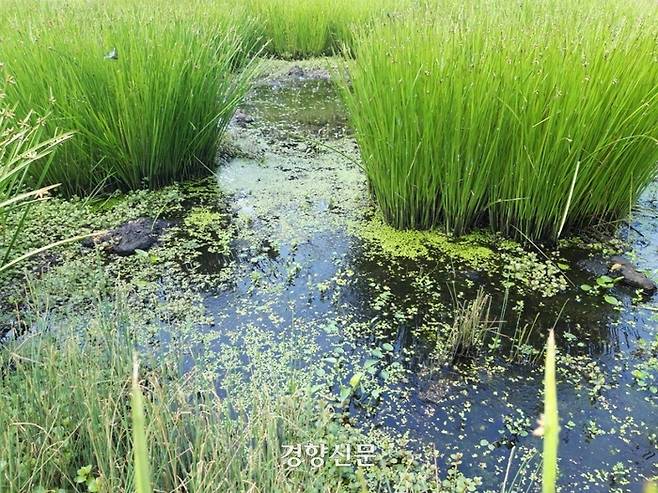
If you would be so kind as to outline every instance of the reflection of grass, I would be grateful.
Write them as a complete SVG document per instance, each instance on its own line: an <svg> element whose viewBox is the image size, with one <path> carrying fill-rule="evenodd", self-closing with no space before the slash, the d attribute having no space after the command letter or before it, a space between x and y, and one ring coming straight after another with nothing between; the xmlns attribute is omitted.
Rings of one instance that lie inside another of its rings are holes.
<svg viewBox="0 0 658 493"><path fill-rule="evenodd" d="M511 235L556 239L565 230L622 217L656 173L656 136L658 129L655 41L658 11L654 3L641 0L622 4L615 2L535 2L489 1L468 3L445 0L428 11L383 22L360 32L355 43L354 60L348 64L350 82L343 85L343 93L352 118L371 190L388 224L401 229L442 227L451 232L462 233L482 223Z"/></svg>

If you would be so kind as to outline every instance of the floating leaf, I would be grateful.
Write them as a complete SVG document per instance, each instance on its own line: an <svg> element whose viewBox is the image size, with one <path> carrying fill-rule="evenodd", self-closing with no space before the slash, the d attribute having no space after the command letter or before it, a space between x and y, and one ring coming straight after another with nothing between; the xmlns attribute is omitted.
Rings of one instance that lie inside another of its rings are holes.
<svg viewBox="0 0 658 493"><path fill-rule="evenodd" d="M618 306L620 303L620 301L616 298L613 296L609 295L605 295L604 298L605 301L610 304L614 306Z"/></svg>
<svg viewBox="0 0 658 493"><path fill-rule="evenodd" d="M598 277L596 281L598 285L606 287L609 286L613 285L614 282L612 278L606 275L601 275L603 276Z"/></svg>
<svg viewBox="0 0 658 493"><path fill-rule="evenodd" d="M588 292L589 292L593 289L591 285L586 284L582 284L580 287L583 291Z"/></svg>
<svg viewBox="0 0 658 493"><path fill-rule="evenodd" d="M346 401L351 395L352 393L352 388L346 386L342 386L339 395L339 400L342 402Z"/></svg>
<svg viewBox="0 0 658 493"><path fill-rule="evenodd" d="M358 387L364 375L361 371L358 373L354 374L351 378L349 382L350 386L355 389Z"/></svg>

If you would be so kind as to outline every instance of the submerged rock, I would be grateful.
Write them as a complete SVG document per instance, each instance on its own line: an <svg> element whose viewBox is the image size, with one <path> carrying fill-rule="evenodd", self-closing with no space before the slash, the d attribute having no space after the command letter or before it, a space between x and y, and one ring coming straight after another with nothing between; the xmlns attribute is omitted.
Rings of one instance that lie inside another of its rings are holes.
<svg viewBox="0 0 658 493"><path fill-rule="evenodd" d="M330 74L328 70L323 68L317 67L303 68L299 65L295 65L289 69L287 73L288 77L293 79L304 80L330 80Z"/></svg>
<svg viewBox="0 0 658 493"><path fill-rule="evenodd" d="M233 119L233 123L237 126L243 128L247 126L255 121L254 117L246 113L242 109L238 109L234 115Z"/></svg>
<svg viewBox="0 0 658 493"><path fill-rule="evenodd" d="M300 79L305 77L305 73L303 69L300 66L296 65L292 67L291 67L288 72L288 76L297 78L301 78Z"/></svg>
<svg viewBox="0 0 658 493"><path fill-rule="evenodd" d="M647 292L654 292L657 288L656 283L650 279L644 274L638 271L629 260L621 256L614 256L610 258L610 271L614 273L617 276L623 277L622 282L627 285L636 288L642 289Z"/></svg>
<svg viewBox="0 0 658 493"><path fill-rule="evenodd" d="M83 241L83 246L91 248L97 245L102 244L108 252L118 255L125 256L134 254L136 250L148 250L155 244L165 229L173 225L168 221L160 219L143 218L144 217L128 222L95 237L87 239Z"/></svg>

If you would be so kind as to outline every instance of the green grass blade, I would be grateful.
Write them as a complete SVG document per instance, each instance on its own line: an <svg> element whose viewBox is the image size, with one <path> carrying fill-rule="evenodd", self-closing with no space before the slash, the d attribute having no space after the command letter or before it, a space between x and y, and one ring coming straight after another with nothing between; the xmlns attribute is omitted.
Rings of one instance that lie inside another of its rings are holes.
<svg viewBox="0 0 658 493"><path fill-rule="evenodd" d="M555 493L558 470L557 464L558 460L559 427L558 406L556 380L556 348L554 335L554 331L550 329L546 350L545 375L544 387L545 397L543 423L543 462L542 489L543 493Z"/></svg>
<svg viewBox="0 0 658 493"><path fill-rule="evenodd" d="M143 401L143 396L140 388L139 379L139 366L136 353L133 358L133 368L131 400L132 410L133 432L133 448L135 472L135 493L152 493L150 469L148 455L147 436L145 426L145 417Z"/></svg>

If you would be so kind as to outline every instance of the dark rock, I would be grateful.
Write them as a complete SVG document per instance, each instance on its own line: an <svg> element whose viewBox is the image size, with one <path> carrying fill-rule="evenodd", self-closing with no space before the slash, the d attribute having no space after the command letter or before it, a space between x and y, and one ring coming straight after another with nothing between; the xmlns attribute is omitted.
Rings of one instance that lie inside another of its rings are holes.
<svg viewBox="0 0 658 493"><path fill-rule="evenodd" d="M296 65L292 67L291 67L288 72L288 76L301 79L305 77L305 73L304 69L297 65Z"/></svg>
<svg viewBox="0 0 658 493"><path fill-rule="evenodd" d="M323 68L313 67L306 69L305 69L297 65L291 67L287 73L287 75L289 78L301 80L321 80L328 81L331 77L329 71Z"/></svg>
<svg viewBox="0 0 658 493"><path fill-rule="evenodd" d="M105 250L116 255L126 256L134 254L136 250L148 250L155 244L165 229L173 224L169 222L161 219L140 218L123 224L100 235L87 239L83 241L83 246L88 247L93 247L100 244L104 246Z"/></svg>
<svg viewBox="0 0 658 493"><path fill-rule="evenodd" d="M253 116L250 115L239 109L234 113L233 121L236 126L244 128L255 121Z"/></svg>
<svg viewBox="0 0 658 493"><path fill-rule="evenodd" d="M647 292L654 292L657 288L656 284L644 274L638 271L628 259L620 256L614 256L610 258L610 270L616 277L623 277L622 282L627 285L636 288L642 289Z"/></svg>

